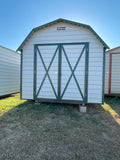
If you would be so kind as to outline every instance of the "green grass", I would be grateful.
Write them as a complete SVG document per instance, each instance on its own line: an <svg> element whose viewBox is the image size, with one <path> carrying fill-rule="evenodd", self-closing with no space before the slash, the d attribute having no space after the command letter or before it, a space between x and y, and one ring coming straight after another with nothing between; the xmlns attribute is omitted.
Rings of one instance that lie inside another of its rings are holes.
<svg viewBox="0 0 120 160"><path fill-rule="evenodd" d="M118 97L106 97L105 100L105 102L111 106L112 108L116 110L116 112L120 114L120 98Z"/></svg>
<svg viewBox="0 0 120 160"><path fill-rule="evenodd" d="M100 105L89 105L86 114L79 113L78 107L77 105L59 104L54 104L46 103L36 104L32 102L28 101L19 100L19 94L17 94L12 97L5 98L0 100L0 156L0 160L23 160L21 159L30 160L93 160L120 160L120 154L119 150L120 144L120 127L110 114L109 112L104 110ZM115 112L120 113L120 108L119 106L120 102L120 98L112 98L108 97L110 98L105 98L105 102L110 105Z"/></svg>
<svg viewBox="0 0 120 160"><path fill-rule="evenodd" d="M17 93L15 97L14 94L12 97L8 97L0 99L0 115L2 115L10 110L15 107L25 102L27 100L20 100L20 95L18 94Z"/></svg>

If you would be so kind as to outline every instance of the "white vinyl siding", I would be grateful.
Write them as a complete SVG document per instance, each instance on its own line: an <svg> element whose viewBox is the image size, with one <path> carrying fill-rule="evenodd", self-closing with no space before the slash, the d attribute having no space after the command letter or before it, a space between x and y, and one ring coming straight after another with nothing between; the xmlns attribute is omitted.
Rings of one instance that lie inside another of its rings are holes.
<svg viewBox="0 0 120 160"><path fill-rule="evenodd" d="M33 83L34 76L33 71L34 67L33 62L34 64L34 44L39 44L58 43L74 43L79 42L77 43L84 42L88 42L89 44L89 62L88 81L88 103L102 103L102 89L103 61L103 46L95 36L88 29L70 24L64 23L65 22L61 22L59 23L58 23L40 30L36 31L31 37L25 44L23 48L23 60L22 89L22 98L29 99L33 99L33 89L34 81ZM66 30L57 31L57 27L59 27L62 26L66 27Z"/></svg>
<svg viewBox="0 0 120 160"><path fill-rule="evenodd" d="M4 47L0 46L0 96L1 96L13 93L20 92L20 55L14 51L11 50Z"/></svg>
<svg viewBox="0 0 120 160"><path fill-rule="evenodd" d="M112 66L111 73L112 71L111 78L111 95L113 93L120 94L120 54L112 54Z"/></svg>

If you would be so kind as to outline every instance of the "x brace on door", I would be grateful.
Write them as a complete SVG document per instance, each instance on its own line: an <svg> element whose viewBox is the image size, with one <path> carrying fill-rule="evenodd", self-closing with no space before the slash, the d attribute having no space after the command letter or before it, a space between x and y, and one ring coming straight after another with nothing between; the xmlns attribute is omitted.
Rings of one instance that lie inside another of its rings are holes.
<svg viewBox="0 0 120 160"><path fill-rule="evenodd" d="M73 76L74 79L80 94L82 99L82 101L80 100L82 102L87 102L88 83L88 62L89 44L87 43L74 43L70 44L41 44L35 45L34 50L34 99L43 99L39 97L39 93L41 92L41 88L42 88L46 78L47 76L53 91L56 98L56 100L63 101L64 101L64 94L65 94L70 82ZM69 59L67 52L64 46L66 45L82 45L83 47L79 54L79 56L73 69ZM77 78L75 74L76 68L77 68L81 58L84 53L85 55L85 62L84 67L85 65L84 82L84 91L82 92L80 85ZM61 94L61 76L62 58L62 54L64 54L66 61L68 64L69 68L71 72L71 73L65 86ZM39 47L40 46L49 46L51 45L56 46L56 48L54 53L52 57L48 66L47 68L46 65L40 50ZM55 90L54 85L52 81L51 76L49 73L51 67L56 56L57 53L58 55L58 78L57 76L58 80L58 91ZM40 86L36 92L36 74L40 74L39 73L39 72L37 73L37 54L39 55L41 62L45 70L45 74L40 84ZM47 97L45 98L49 100L49 97ZM78 99L77 101L79 101Z"/></svg>
<svg viewBox="0 0 120 160"><path fill-rule="evenodd" d="M71 74L65 87L63 92L61 96L61 100L67 88L72 77L74 77L76 83L80 93L82 97L83 100L84 98L82 92L76 77L74 73L80 60L80 59L82 56L84 52L86 46L84 46L79 57L78 58L78 59L74 67L74 68L73 70L69 60L65 50L63 46L62 45L62 49L63 51L68 64L71 71Z"/></svg>
<svg viewBox="0 0 120 160"><path fill-rule="evenodd" d="M38 47L37 46L37 50L41 59L43 65L46 72L41 84L37 93L36 96L37 97L42 87L46 77L48 76L48 78L52 87L53 90L56 97L57 99L58 97L53 84L49 74L49 71L54 59L59 48L59 47L58 45L57 49L56 49L54 54L52 58L48 67L48 69L45 64L42 56Z"/></svg>

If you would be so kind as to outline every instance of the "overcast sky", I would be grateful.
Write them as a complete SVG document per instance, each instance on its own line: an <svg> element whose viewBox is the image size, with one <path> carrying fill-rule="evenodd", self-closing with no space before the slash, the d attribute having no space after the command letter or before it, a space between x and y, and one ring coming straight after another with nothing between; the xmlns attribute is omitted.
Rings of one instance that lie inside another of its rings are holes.
<svg viewBox="0 0 120 160"><path fill-rule="evenodd" d="M54 20L59 18L63 18L74 21L87 24L90 25L109 46L111 48L118 46L120 46L120 0L0 0L0 45L2 45L11 49L16 50L28 34L32 29L33 28Z"/></svg>

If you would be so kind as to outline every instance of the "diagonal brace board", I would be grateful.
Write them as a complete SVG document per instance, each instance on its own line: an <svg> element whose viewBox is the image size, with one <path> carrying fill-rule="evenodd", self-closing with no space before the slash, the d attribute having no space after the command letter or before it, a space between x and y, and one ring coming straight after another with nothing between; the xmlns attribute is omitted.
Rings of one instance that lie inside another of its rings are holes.
<svg viewBox="0 0 120 160"><path fill-rule="evenodd" d="M78 88L81 96L83 100L84 98L84 97L82 93L81 89L78 82L74 73L81 58L83 54L86 47L86 45L85 45L82 50L80 56L79 56L77 61L74 67L74 68L73 70L69 60L65 50L63 46L62 47L64 54L68 64L71 71L71 74L65 87L61 96L61 100L69 84L72 77L73 76L77 85Z"/></svg>
<svg viewBox="0 0 120 160"><path fill-rule="evenodd" d="M51 79L49 73L48 73L52 64L57 52L59 48L59 47L58 45L57 49L56 49L54 54L52 58L48 67L48 70L45 64L42 56L38 47L37 46L37 50L41 59L43 65L46 72L46 73L43 79L38 91L36 95L36 97L37 97L42 87L45 80L46 76L48 76L48 78L52 87L53 90L56 97L57 99L57 94L54 87Z"/></svg>

